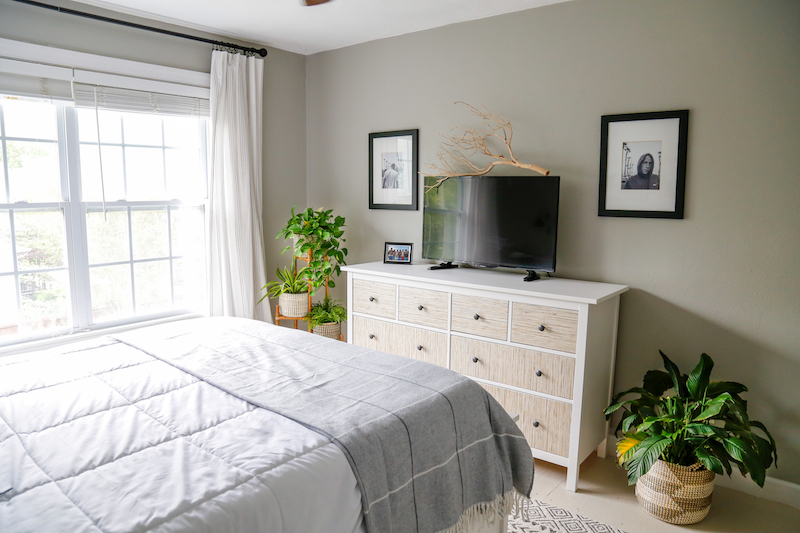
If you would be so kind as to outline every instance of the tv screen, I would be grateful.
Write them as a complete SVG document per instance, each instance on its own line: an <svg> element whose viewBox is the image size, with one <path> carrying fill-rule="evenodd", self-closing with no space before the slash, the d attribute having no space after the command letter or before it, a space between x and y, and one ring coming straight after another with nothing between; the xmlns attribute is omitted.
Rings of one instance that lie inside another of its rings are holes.
<svg viewBox="0 0 800 533"><path fill-rule="evenodd" d="M556 176L514 177L483 176L479 177L455 177L447 179L438 188L425 192L424 199L423 241L422 258L449 262L466 263L476 266L500 266L554 272L556 265L556 248L560 178ZM426 187L435 184L437 178L425 178Z"/></svg>

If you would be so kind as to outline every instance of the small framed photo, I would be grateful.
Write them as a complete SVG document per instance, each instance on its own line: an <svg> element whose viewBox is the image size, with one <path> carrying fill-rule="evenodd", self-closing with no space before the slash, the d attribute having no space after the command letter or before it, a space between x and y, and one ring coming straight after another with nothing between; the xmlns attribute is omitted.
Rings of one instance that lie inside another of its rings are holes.
<svg viewBox="0 0 800 533"><path fill-rule="evenodd" d="M408 264L412 264L412 243L395 243L385 242L384 263Z"/></svg>
<svg viewBox="0 0 800 533"><path fill-rule="evenodd" d="M369 209L418 210L418 129L373 133L369 133Z"/></svg>
<svg viewBox="0 0 800 533"><path fill-rule="evenodd" d="M687 152L688 122L689 110L670 111L601 116L601 153L600 157L599 216L683 219L684 215L684 204Z"/></svg>

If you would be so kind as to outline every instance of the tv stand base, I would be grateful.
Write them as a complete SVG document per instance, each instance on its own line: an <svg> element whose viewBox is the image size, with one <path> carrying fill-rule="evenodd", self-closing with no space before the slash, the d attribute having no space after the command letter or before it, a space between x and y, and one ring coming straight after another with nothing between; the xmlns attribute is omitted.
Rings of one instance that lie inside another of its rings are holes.
<svg viewBox="0 0 800 533"><path fill-rule="evenodd" d="M449 269L458 268L458 265L451 262L444 262L437 265L436 265L429 267L429 271L430 270Z"/></svg>
<svg viewBox="0 0 800 533"><path fill-rule="evenodd" d="M540 277L535 271L531 270L527 270L528 274L524 279L525 282L528 282L536 280L541 279Z"/></svg>

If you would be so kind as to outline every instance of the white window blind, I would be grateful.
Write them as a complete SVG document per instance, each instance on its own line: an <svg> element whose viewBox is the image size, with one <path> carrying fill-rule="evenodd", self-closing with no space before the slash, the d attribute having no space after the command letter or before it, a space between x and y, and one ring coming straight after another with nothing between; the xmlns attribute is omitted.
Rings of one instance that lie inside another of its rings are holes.
<svg viewBox="0 0 800 533"><path fill-rule="evenodd" d="M22 97L44 98L56 101L72 101L70 82L72 74L71 69L11 60L0 58L0 93L7 95Z"/></svg>
<svg viewBox="0 0 800 533"><path fill-rule="evenodd" d="M112 87L94 85L79 83L73 83L74 104L78 107L94 108L96 103L97 108L102 110L162 114L176 116L199 116L206 117L210 115L210 105L207 99Z"/></svg>

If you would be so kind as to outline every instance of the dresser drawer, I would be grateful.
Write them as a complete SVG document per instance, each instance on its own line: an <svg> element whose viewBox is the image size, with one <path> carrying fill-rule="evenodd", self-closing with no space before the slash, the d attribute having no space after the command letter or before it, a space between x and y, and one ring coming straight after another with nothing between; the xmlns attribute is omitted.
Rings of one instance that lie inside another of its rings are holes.
<svg viewBox="0 0 800 533"><path fill-rule="evenodd" d="M353 294L352 311L358 313L363 313L385 318L396 319L396 292L397 286L393 284L374 282L357 279L353 281Z"/></svg>
<svg viewBox="0 0 800 533"><path fill-rule="evenodd" d="M568 457L571 420L571 404L543 398L498 387L483 385L486 390L509 412L518 413L520 418L517 424L525 436L531 447L540 450L564 457Z"/></svg>
<svg viewBox="0 0 800 533"><path fill-rule="evenodd" d="M452 294L452 330L457 332L468 333L495 339L503 340L507 339L508 317L508 301L474 297L458 294Z"/></svg>
<svg viewBox="0 0 800 533"><path fill-rule="evenodd" d="M398 290L399 294L398 312L400 321L423 325L441 329L447 329L448 319L448 293L444 292L400 286Z"/></svg>
<svg viewBox="0 0 800 533"><path fill-rule="evenodd" d="M405 353L400 354L411 358L447 368L447 335L443 333L420 329L407 326L398 326L403 329L400 333L402 337L400 344L405 347Z"/></svg>
<svg viewBox="0 0 800 533"><path fill-rule="evenodd" d="M359 316L352 317L353 323L353 336L352 343L355 345L379 351L388 352L393 336L393 324L382 321Z"/></svg>
<svg viewBox="0 0 800 533"><path fill-rule="evenodd" d="M578 318L578 311L514 302L512 309L511 341L523 344L570 353L576 353Z"/></svg>
<svg viewBox="0 0 800 533"><path fill-rule="evenodd" d="M462 374L561 397L567 399L572 399L575 362L574 358L543 353L530 350L456 336L451 336L451 369Z"/></svg>

